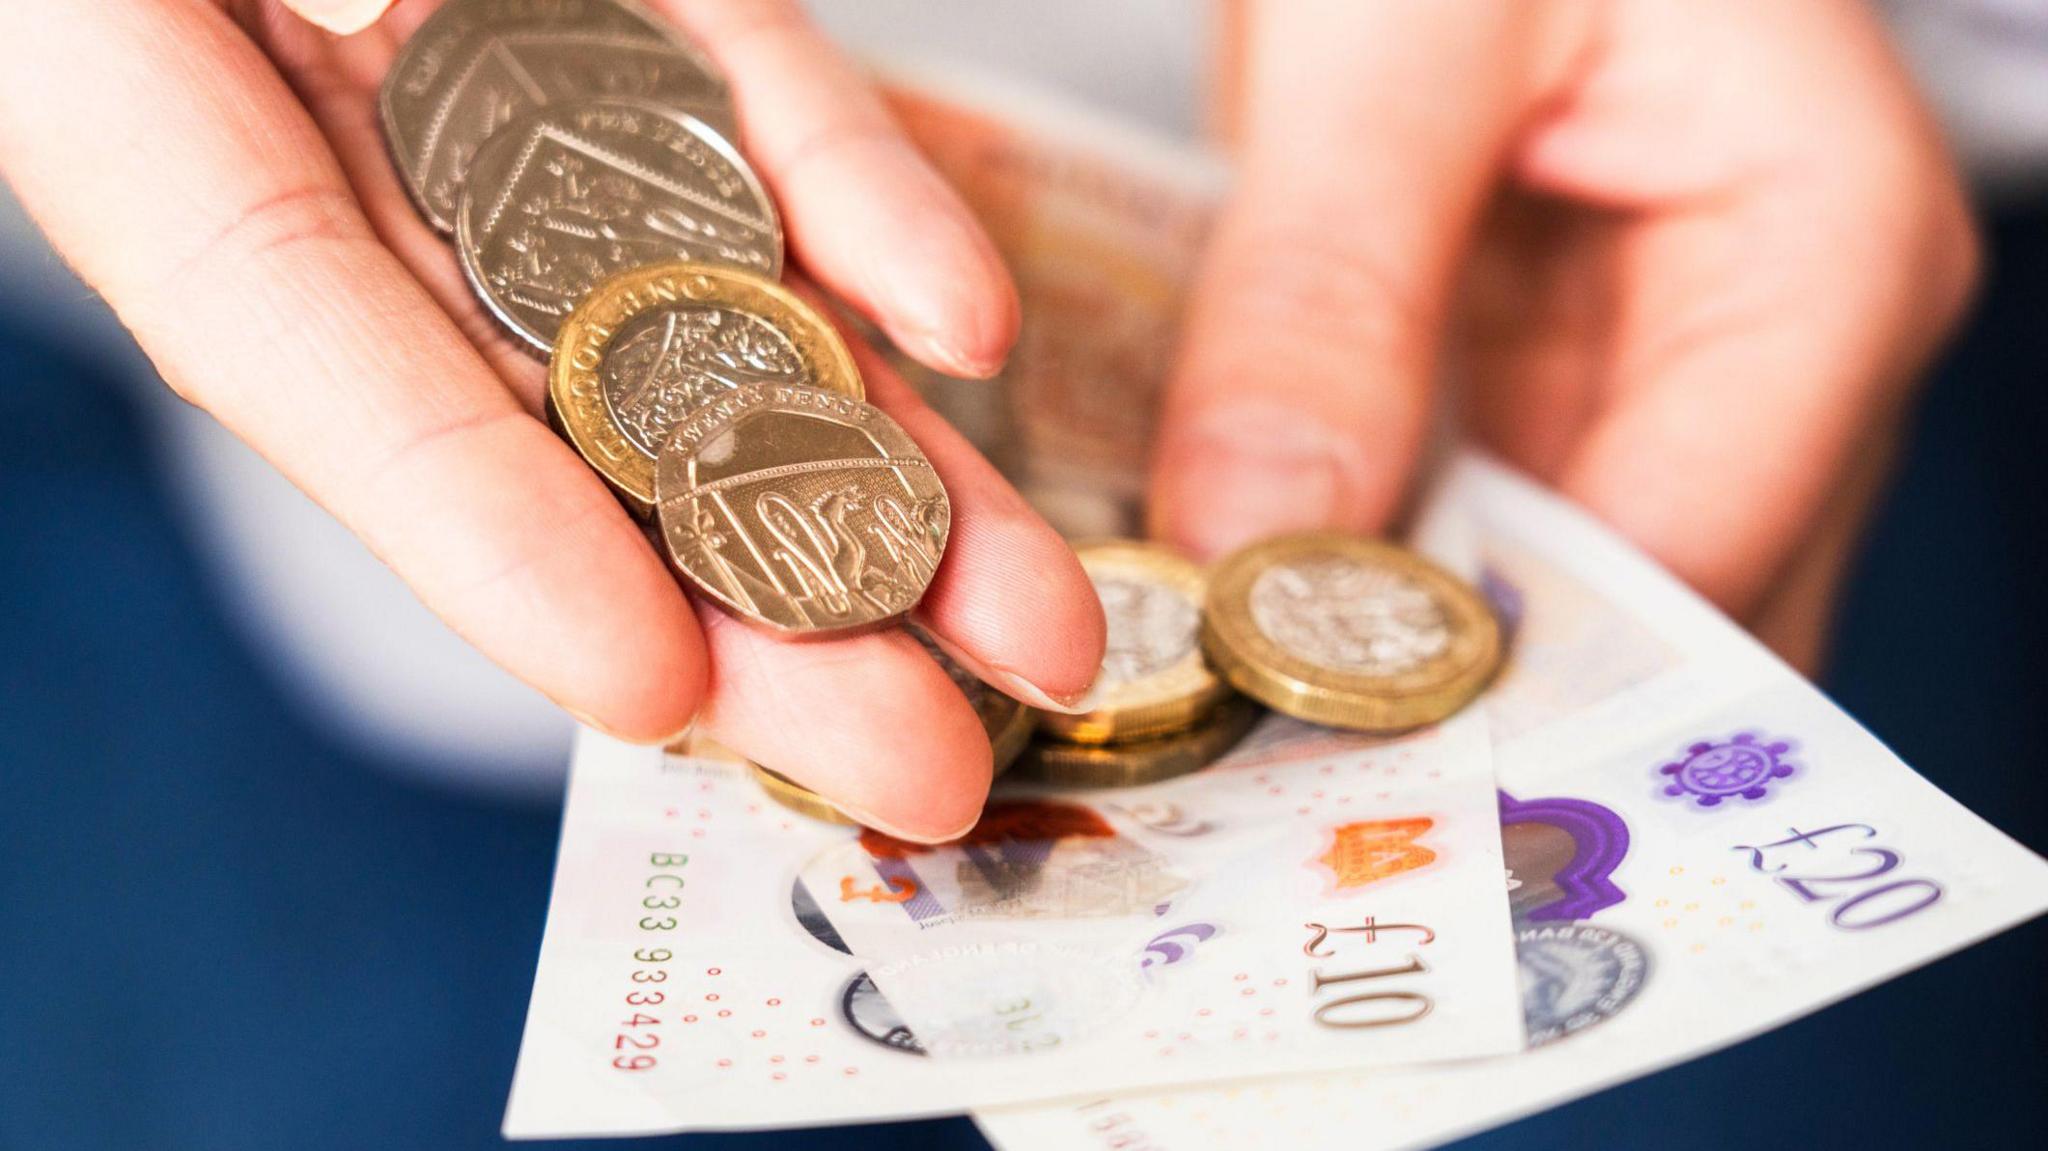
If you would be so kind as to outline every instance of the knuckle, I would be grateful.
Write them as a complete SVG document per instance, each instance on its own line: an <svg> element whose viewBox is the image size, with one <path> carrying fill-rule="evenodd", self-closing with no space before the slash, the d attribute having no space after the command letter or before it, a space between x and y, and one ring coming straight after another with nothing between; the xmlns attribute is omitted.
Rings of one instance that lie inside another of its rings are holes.
<svg viewBox="0 0 2048 1151"><path fill-rule="evenodd" d="M351 197L340 189L317 183L291 186L253 201L228 215L218 228L194 245L161 276L150 298L173 304L196 290L204 291L218 283L245 290L254 284L264 290L275 290L276 262L307 246L344 245L368 241L371 236Z"/></svg>
<svg viewBox="0 0 2048 1151"><path fill-rule="evenodd" d="M1257 330L1266 332L1283 355L1318 350L1353 360L1362 349L1404 370L1421 370L1429 360L1439 317L1411 276L1403 274L1388 257L1365 242L1302 228L1266 224L1242 231L1223 247L1222 266L1212 278L1228 296L1230 309Z"/></svg>

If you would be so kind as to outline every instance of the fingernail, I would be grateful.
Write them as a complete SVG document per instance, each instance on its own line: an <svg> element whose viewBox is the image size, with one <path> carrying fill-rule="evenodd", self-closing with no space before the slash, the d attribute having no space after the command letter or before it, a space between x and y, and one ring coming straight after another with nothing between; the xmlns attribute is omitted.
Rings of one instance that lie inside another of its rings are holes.
<svg viewBox="0 0 2048 1151"><path fill-rule="evenodd" d="M904 254L902 266L923 268L923 274L898 284L893 311L899 318L900 346L948 374L969 378L988 378L1002 368L1018 330L1019 304L998 256L965 222L949 227L942 215L921 234L917 252ZM944 212L935 205L933 214Z"/></svg>
<svg viewBox="0 0 2048 1151"><path fill-rule="evenodd" d="M971 356L934 335L928 333L915 339L923 352L917 358L928 366L935 367L946 374L961 378L978 380L991 378L1001 370L1005 362L1003 358L990 359Z"/></svg>
<svg viewBox="0 0 2048 1151"><path fill-rule="evenodd" d="M286 4L305 19L332 32L345 35L361 31L377 21L395 0L286 0Z"/></svg>
<svg viewBox="0 0 2048 1151"><path fill-rule="evenodd" d="M965 836L980 821L980 811L960 829L942 835L932 836L909 832L879 819L860 809L846 805L833 803L841 812L858 823L898 840L925 845L934 845L952 842Z"/></svg>
<svg viewBox="0 0 2048 1151"><path fill-rule="evenodd" d="M1082 714L1091 709L1086 705L1093 688L1093 682L1078 691L1067 693L1052 693L1032 683L1021 675L1000 667L990 667L992 679L1000 689L1035 708L1067 714Z"/></svg>
<svg viewBox="0 0 2048 1151"><path fill-rule="evenodd" d="M695 717L678 730L666 736L643 738L627 735L587 713L566 705L559 705L574 719L581 724L609 737L623 742L641 745L659 745L666 749L683 741L695 727Z"/></svg>
<svg viewBox="0 0 2048 1151"><path fill-rule="evenodd" d="M984 681L1032 707L1068 714L1081 714L1090 709L1082 705L1093 690L1093 681L1073 692L1055 693L1043 688L1008 667L979 660L945 638L927 625L919 630L951 659Z"/></svg>
<svg viewBox="0 0 2048 1151"><path fill-rule="evenodd" d="M1162 481L1155 529L1171 543L1198 558L1211 559L1256 540L1287 532L1328 526L1337 521L1363 467L1358 446L1311 423L1298 412L1265 405L1242 405L1210 412L1162 448Z"/></svg>

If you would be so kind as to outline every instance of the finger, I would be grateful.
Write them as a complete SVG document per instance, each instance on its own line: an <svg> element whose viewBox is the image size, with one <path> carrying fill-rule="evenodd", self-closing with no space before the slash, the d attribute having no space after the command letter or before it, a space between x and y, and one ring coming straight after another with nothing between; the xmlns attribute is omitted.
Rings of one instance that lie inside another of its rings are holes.
<svg viewBox="0 0 2048 1151"><path fill-rule="evenodd" d="M376 26L360 34L338 39L290 18L248 21L249 32L274 62L327 139L377 236L399 258L531 413L541 412L545 388L545 367L482 306L447 242L419 215L392 162L377 113L377 92L402 46L439 5L440 0L411 0L393 5Z"/></svg>
<svg viewBox="0 0 2048 1151"><path fill-rule="evenodd" d="M888 412L917 441L945 485L955 514L944 558L916 613L948 653L988 683L1034 707L1070 711L1089 690L1101 665L1107 630L1100 601L1072 549L972 445L870 349L852 340L870 400Z"/></svg>
<svg viewBox="0 0 2048 1151"><path fill-rule="evenodd" d="M703 721L713 737L829 798L867 825L922 842L955 838L972 825L987 793L992 754L982 722L944 671L901 630L821 641L793 641L743 626L708 606L699 609L715 669ZM868 348L854 344L869 396L915 438L946 486L953 513L946 555L917 612L948 652L1000 689L1036 706L1070 708L1090 684L1103 656L1104 624L1099 601L1070 549L993 469Z"/></svg>
<svg viewBox="0 0 2048 1151"><path fill-rule="evenodd" d="M1643 69L1589 72L1560 122L1535 128L1516 166L1547 190L1601 203L1626 224L1614 254L1614 282L1623 286L1598 367L1599 406L1556 468L1557 483L1739 619L1751 615L1813 537L1852 469L1896 420L1914 378L1960 314L1975 273L1973 230L1960 180L1874 17L1859 3L1716 5L1713 16L1686 22L1689 49L1645 83ZM1625 20L1609 45L1609 60L1644 56ZM1532 414L1546 402L1539 388L1523 387L1520 411ZM1745 70L1743 86L1711 84L1735 60Z"/></svg>
<svg viewBox="0 0 2048 1151"><path fill-rule="evenodd" d="M900 349L935 369L957 375L985 377L1000 367L1016 337L1021 315L1014 286L992 243L957 195L920 155L867 82L807 20L794 0L655 0L726 71L736 104L746 152L781 202L790 245L808 272L884 330Z"/></svg>
<svg viewBox="0 0 2048 1151"><path fill-rule="evenodd" d="M1745 622L1755 636L1803 675L1818 679L1828 656L1841 593L1877 507L1897 453L1898 434L1889 432L1872 438L1875 442L1851 465L1851 469L1828 502L1801 549Z"/></svg>
<svg viewBox="0 0 2048 1151"><path fill-rule="evenodd" d="M683 598L604 486L513 400L449 321L373 235L317 130L252 44L212 5L56 2L0 9L0 37L22 55L0 75L0 159L21 197L86 279L105 295L171 384L242 436L363 538L439 614L486 653L569 708L631 738L662 738L685 726L704 687L703 642Z"/></svg>
<svg viewBox="0 0 2048 1151"><path fill-rule="evenodd" d="M862 823L911 841L934 842L957 838L975 823L986 796L992 772L992 751L977 715L953 682L908 634L896 629L852 637L808 641L783 639L742 623L720 609L700 602L698 613L715 670L701 720L713 738L826 797Z"/></svg>
<svg viewBox="0 0 2048 1151"><path fill-rule="evenodd" d="M329 31L342 34L351 34L365 29L377 20L395 0L281 0L285 6L307 20Z"/></svg>
<svg viewBox="0 0 2048 1151"><path fill-rule="evenodd" d="M1268 1L1249 8L1240 186L1210 241L1185 320L1185 343L1170 381L1153 469L1152 531L1195 555L1214 555L1255 537L1300 527L1380 528L1396 508L1423 437L1448 296L1505 143L1556 67L1543 7L1506 0L1480 5Z"/></svg>

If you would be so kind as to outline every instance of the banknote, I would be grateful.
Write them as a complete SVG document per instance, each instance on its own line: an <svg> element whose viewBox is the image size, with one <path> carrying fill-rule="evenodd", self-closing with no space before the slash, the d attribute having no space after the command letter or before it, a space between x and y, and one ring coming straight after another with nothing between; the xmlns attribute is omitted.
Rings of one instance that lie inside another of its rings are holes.
<svg viewBox="0 0 2048 1151"><path fill-rule="evenodd" d="M1512 661L1483 704L1493 728L1500 814L1529 1042L1523 1054L1464 1065L1261 1083L978 1114L983 1130L1004 1151L1086 1147L1155 1149L1285 1145L1390 1148L1439 1143L1731 1045L2048 910L2048 864L1948 798L1734 625L1595 522L1497 463L1466 455L1439 489L1424 527L1470 549L1498 611L1514 632Z"/></svg>
<svg viewBox="0 0 2048 1151"><path fill-rule="evenodd" d="M549 918L504 1131L515 1138L866 1121L1129 1087L1504 1053L1523 1043L1485 719L1476 715L1401 739L1378 740L1270 718L1224 761L1201 773L1145 788L1096 793L1023 788L999 795L968 839L937 849L805 820L766 799L740 764L637 748L585 731L577 744Z"/></svg>
<svg viewBox="0 0 2048 1151"><path fill-rule="evenodd" d="M1001 252L1018 285L1023 314L1019 339L1002 374L993 381L949 379L898 356L895 361L926 398L993 460L1052 524L1073 539L1130 536L1140 531L1146 451L1180 320L1183 299L1229 171L1219 158L1132 127L1028 85L924 65L894 66L884 77L890 103L907 132L973 209Z"/></svg>

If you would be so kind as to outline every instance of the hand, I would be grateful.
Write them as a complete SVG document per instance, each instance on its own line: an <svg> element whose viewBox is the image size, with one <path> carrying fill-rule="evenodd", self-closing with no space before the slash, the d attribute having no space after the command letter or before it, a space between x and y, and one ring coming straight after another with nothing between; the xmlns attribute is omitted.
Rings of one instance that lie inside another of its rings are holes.
<svg viewBox="0 0 2048 1151"><path fill-rule="evenodd" d="M1398 511L1443 381L1454 382L1468 433L1599 514L1793 660L1809 668L1820 659L1830 601L1879 486L1912 382L1961 314L1976 273L1974 230L1954 167L1868 5L1857 0L1610 0L1252 0L1234 11L1243 82L1234 102L1241 183L1206 255L1155 456L1153 530L1197 553L1213 554L1259 534L1323 524L1377 531Z"/></svg>
<svg viewBox="0 0 2048 1151"><path fill-rule="evenodd" d="M291 7L361 34L337 38L269 0L51 0L0 5L0 35L15 63L0 72L0 167L60 251L111 303L173 388L243 437L344 522L468 640L570 710L630 739L667 740L700 715L713 736L909 838L947 837L970 826L986 791L991 753L975 715L942 671L900 631L824 643L785 643L691 602L603 483L538 420L545 369L499 332L471 296L451 251L415 214L385 154L375 111L376 90L402 41L434 8L431 0L291 0ZM914 151L860 77L806 24L793 0L658 0L729 75L747 150L783 207L793 255L805 271L926 363L955 374L987 374L1002 362L1019 323L1014 288L972 217ZM916 436L948 486L956 518L949 552L920 610L923 619L995 684L1033 703L1056 705L1085 691L1101 657L1102 617L1071 551L965 443L870 354L862 362L871 397Z"/></svg>

